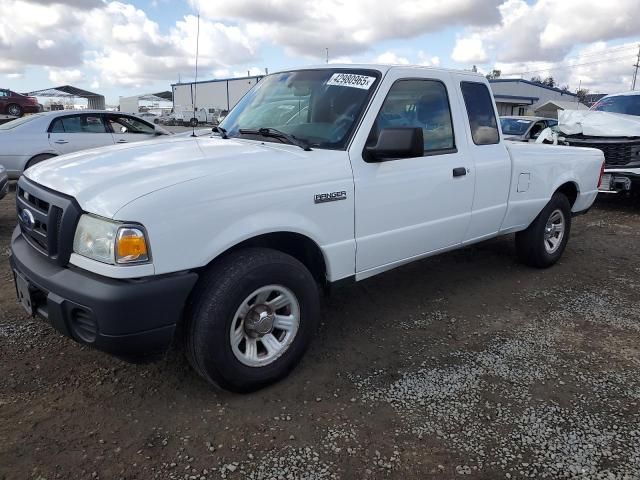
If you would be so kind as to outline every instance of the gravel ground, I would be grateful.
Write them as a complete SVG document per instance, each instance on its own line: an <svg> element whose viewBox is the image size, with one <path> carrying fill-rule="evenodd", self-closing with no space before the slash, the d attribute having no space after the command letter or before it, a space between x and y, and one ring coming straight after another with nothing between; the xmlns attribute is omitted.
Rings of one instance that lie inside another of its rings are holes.
<svg viewBox="0 0 640 480"><path fill-rule="evenodd" d="M42 321L27 319L16 303L7 259L9 239L14 223L13 194L0 203L0 479L328 479L521 478L640 479L640 352L637 339L640 328L638 241L640 237L640 204L621 199L601 199L588 215L576 218L569 247L559 265L541 272L517 264L511 236L416 263L337 291L325 301L322 324L313 345L299 368L285 381L255 394L242 396L212 390L189 369L179 352L170 352L162 361L148 365L128 365L59 336Z"/></svg>

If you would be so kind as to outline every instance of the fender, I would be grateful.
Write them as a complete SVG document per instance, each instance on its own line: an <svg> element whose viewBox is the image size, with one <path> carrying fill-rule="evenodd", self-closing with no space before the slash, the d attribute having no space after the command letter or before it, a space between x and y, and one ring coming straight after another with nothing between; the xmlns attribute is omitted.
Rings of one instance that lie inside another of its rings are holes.
<svg viewBox="0 0 640 480"><path fill-rule="evenodd" d="M353 275L355 271L355 238L333 243L328 243L322 239L322 232L321 227L302 215L289 212L270 211L257 213L242 218L220 231L218 235L207 243L204 254L199 263L206 265L235 246L253 238L272 233L293 233L301 235L314 242L320 249L324 258L327 271L327 277L329 281L335 281Z"/></svg>

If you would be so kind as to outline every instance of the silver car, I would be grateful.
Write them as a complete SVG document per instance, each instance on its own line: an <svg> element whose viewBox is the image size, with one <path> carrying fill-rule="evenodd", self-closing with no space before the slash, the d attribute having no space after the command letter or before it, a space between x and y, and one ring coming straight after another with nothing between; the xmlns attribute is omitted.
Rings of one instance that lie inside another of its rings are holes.
<svg viewBox="0 0 640 480"><path fill-rule="evenodd" d="M149 140L161 135L171 134L159 126L132 115L122 113L96 110L87 110L75 111L67 110L35 114L17 119L0 125L0 164L4 164L10 178L17 179L26 168L55 156L98 147Z"/></svg>
<svg viewBox="0 0 640 480"><path fill-rule="evenodd" d="M559 123L556 119L532 116L505 116L500 118L501 127L505 140L520 141L524 142L535 141L544 129L555 126Z"/></svg>

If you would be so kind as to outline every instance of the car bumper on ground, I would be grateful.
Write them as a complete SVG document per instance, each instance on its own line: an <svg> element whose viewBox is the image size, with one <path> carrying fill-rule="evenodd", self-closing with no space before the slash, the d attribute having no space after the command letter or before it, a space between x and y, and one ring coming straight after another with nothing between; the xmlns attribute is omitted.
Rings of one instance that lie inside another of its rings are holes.
<svg viewBox="0 0 640 480"><path fill-rule="evenodd" d="M54 264L28 244L18 226L12 235L10 264L13 270L18 298L30 314L44 318L59 332L79 342L128 360L137 360L162 353L171 345L176 327L181 318L188 296L198 278L197 273L189 272L132 280L118 280L99 276L77 268L65 268Z"/></svg>
<svg viewBox="0 0 640 480"><path fill-rule="evenodd" d="M603 193L638 193L640 190L640 168L628 169L613 169L605 168L601 183L599 190Z"/></svg>

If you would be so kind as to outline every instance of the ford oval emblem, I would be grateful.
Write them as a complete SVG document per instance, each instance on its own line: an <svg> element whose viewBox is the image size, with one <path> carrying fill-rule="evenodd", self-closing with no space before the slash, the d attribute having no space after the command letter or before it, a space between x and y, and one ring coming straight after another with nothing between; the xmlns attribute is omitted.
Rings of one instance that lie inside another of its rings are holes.
<svg viewBox="0 0 640 480"><path fill-rule="evenodd" d="M19 218L24 227L30 230L35 226L35 219L31 211L27 209L22 209L19 215Z"/></svg>

